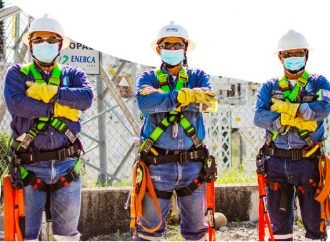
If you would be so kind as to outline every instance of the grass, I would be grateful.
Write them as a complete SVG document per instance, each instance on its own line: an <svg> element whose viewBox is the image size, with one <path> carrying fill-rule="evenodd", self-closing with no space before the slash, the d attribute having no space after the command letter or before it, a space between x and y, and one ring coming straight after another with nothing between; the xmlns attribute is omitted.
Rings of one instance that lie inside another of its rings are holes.
<svg viewBox="0 0 330 242"><path fill-rule="evenodd" d="M256 173L253 172L252 174L245 171L244 170L243 168L228 168L223 171L224 172L218 173L218 179L216 180L216 184L252 184L256 183L257 179Z"/></svg>
<svg viewBox="0 0 330 242"><path fill-rule="evenodd" d="M223 172L218 172L218 177L216 181L216 184L253 184L257 182L257 177L255 172L246 172L244 168L227 168L222 171ZM84 181L83 187L89 188L106 187L131 187L132 185L131 177L128 177L122 178L120 182L115 181L110 185L100 184L96 184L95 182L87 178Z"/></svg>

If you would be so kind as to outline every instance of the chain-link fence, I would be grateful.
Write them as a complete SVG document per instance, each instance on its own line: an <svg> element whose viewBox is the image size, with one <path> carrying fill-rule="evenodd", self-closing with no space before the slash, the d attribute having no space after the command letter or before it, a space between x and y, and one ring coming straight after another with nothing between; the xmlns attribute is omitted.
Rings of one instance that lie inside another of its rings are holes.
<svg viewBox="0 0 330 242"><path fill-rule="evenodd" d="M8 161L8 140L10 136L10 116L6 109L3 93L3 87L4 89L3 80L6 71L12 64L17 62L22 63L26 62L27 54L27 49L21 41L21 37L26 30L26 26L28 26L29 17L25 13L20 13L19 9L15 8L2 8L0 12L0 83L1 81L0 90L0 158L0 170L1 172L6 165Z"/></svg>
<svg viewBox="0 0 330 242"><path fill-rule="evenodd" d="M115 58L108 55L101 55L101 71L99 76L89 76L95 97L92 107L83 113L81 117L82 123L82 131L80 135L85 148L83 173L85 187L97 184L112 185L119 184L126 185L130 184L131 167L134 161L136 146L142 121L134 96L137 77L142 71L150 68ZM234 79L212 76L211 80L219 101L218 112L204 114L207 128L207 137L205 142L208 146L211 153L217 157L220 171L227 167L242 167L250 172L255 170L255 155L263 141L263 131L253 125L253 118L256 94L259 84L251 83ZM4 161L7 150L7 146L5 140L10 132L10 115L6 110L3 93L4 76L7 69L14 63L26 63L29 57L27 51L21 40L22 35L27 29L30 17L14 8L0 10L0 40L4 47L0 51L1 68L0 73L0 159Z"/></svg>

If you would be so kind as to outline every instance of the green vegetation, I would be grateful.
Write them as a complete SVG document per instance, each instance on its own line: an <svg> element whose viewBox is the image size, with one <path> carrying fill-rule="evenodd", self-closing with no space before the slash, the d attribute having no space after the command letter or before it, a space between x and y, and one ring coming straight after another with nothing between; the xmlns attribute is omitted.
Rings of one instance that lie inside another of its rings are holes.
<svg viewBox="0 0 330 242"><path fill-rule="evenodd" d="M0 176L1 176L8 165L9 163L9 149L8 144L9 146L10 133L7 131L0 131Z"/></svg>
<svg viewBox="0 0 330 242"><path fill-rule="evenodd" d="M257 177L255 172L248 172L244 170L246 169L240 168L227 168L222 171L223 172L218 172L218 179L216 180L216 184L222 184L220 185L229 184L252 184L257 183ZM128 177L122 178L120 182L116 181L115 181L110 185L99 184L95 184L95 181L90 180L89 181L87 177L84 178L86 178L83 183L83 187L87 188L106 187L131 187L132 185L131 177Z"/></svg>
<svg viewBox="0 0 330 242"><path fill-rule="evenodd" d="M169 225L168 224L167 229L164 234L164 240L167 241L182 241L184 240L180 233L179 228L177 225Z"/></svg>
<svg viewBox="0 0 330 242"><path fill-rule="evenodd" d="M218 173L218 179L216 180L216 184L252 184L257 182L257 177L255 172L247 172L243 170L245 169L239 168L228 168L223 171L224 172Z"/></svg>

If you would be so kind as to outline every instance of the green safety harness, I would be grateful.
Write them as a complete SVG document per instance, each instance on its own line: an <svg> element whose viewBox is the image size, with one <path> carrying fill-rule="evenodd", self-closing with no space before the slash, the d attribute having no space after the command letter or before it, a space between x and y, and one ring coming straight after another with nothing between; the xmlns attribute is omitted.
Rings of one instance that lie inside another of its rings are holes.
<svg viewBox="0 0 330 242"><path fill-rule="evenodd" d="M149 153L150 149L154 143L163 133L170 125L175 125L173 124L178 123L181 125L187 136L191 138L196 149L202 148L202 142L198 139L195 128L193 126L185 116L180 112L175 111L171 111L157 126L152 132L150 136L141 144L140 148L140 152L142 152L142 155L146 155ZM161 89L166 93L170 92L170 89L168 81L168 74L164 73L161 69L156 69L156 73ZM188 80L188 75L186 69L182 67L179 73L178 78L175 89L180 91Z"/></svg>
<svg viewBox="0 0 330 242"><path fill-rule="evenodd" d="M316 159L320 154L320 150L321 142L315 142L311 139L310 132L305 130L298 130L299 136L306 142L307 146L305 149L301 149L285 150L276 148L273 144L272 141L276 139L278 134L277 132L272 132L268 131L267 134L265 143L258 153L257 158L257 167L262 170L265 174L266 172L264 165L265 160L265 156L276 156L290 159L295 160L299 160L303 158L309 158ZM305 102L312 101L315 97L308 97L304 99L299 99L298 95L301 89L307 85L309 77L309 74L304 70L303 76L299 77L295 85L291 91L290 86L287 79L284 75L278 82L279 87L283 94L284 100L288 102ZM271 190L276 191L281 191L280 203L279 210L282 212L286 212L288 207L288 198L287 194L293 187L288 184L274 181L267 180L267 185ZM317 185L317 177L314 173L314 177L309 179L306 184L296 186L298 192L304 194L310 190L315 189ZM311 156L306 157L306 153L309 151L313 151Z"/></svg>
<svg viewBox="0 0 330 242"><path fill-rule="evenodd" d="M72 144L74 143L76 138L74 134L70 130L67 124L58 118L52 117L39 117L34 123L27 133L24 133L16 139L19 143L15 145L15 149L19 152L23 152L27 150L27 149L37 136L41 132L46 130L50 126L54 128L59 132L65 135L69 139ZM30 63L25 65L21 67L21 72L27 76L31 72L35 81L40 84L47 83L43 79L39 71L36 70L34 63ZM48 85L59 86L60 82L61 68L57 63L54 67L51 77L49 78Z"/></svg>
<svg viewBox="0 0 330 242"><path fill-rule="evenodd" d="M12 147L13 158L9 168L14 182L23 182L24 186L31 185L34 189L47 192L48 191L53 191L69 185L69 182L76 181L79 177L81 162L80 155L83 150L82 146L78 138L71 132L66 123L58 118L52 117L41 117L36 119L32 126L28 131L12 141L11 147ZM59 181L54 184L46 184L42 179L35 176L33 172L27 170L20 164L32 164L39 161L52 160L56 160L63 161L70 157L78 157L77 161L72 169L70 169L66 175L60 177ZM52 127L62 134L63 134L71 141L71 146L57 150L48 152L36 152L30 147L37 136L48 129L48 127ZM41 84L46 83L43 79L41 73L36 68L34 63L30 63L21 67L21 71L24 75L28 76L30 72L31 72L35 82ZM55 63L50 79L49 77L48 85L60 86L61 66Z"/></svg>
<svg viewBox="0 0 330 242"><path fill-rule="evenodd" d="M313 151L317 149L321 146L321 142L314 142L311 138L310 132L305 130L298 130L299 136L306 142L307 146L305 149L289 150L285 150L277 149L270 143L277 138L279 132L272 132L268 131L265 144L265 149L264 151L266 155L277 156L288 158L294 160L298 160L306 157L306 155L309 151ZM309 76L308 72L304 71L301 77L299 77L295 85L291 91L290 88L289 82L284 75L278 82L279 87L283 94L284 100L288 102L300 102L304 101L306 102L314 100L310 97L301 99L298 95L301 89L306 86L308 82ZM319 153L312 152L316 153L310 157L315 158L315 155L319 155Z"/></svg>
<svg viewBox="0 0 330 242"><path fill-rule="evenodd" d="M184 115L182 112L175 111L171 111L161 121L152 132L148 138L143 141L139 148L139 154L141 159L148 165L157 165L167 163L178 162L182 164L189 160L200 162L208 161L210 156L206 147L198 137L194 127ZM157 147L152 146L170 125L177 130L174 125L180 124L187 136L190 137L194 145L193 149L189 151L174 151L162 149ZM184 196L189 195L203 183L205 179L205 173L214 174L216 171L216 165L213 159L213 163L207 171L203 170L197 178L195 178L191 184L184 188L176 190L177 196ZM169 75L165 73L159 68L155 70L155 72L161 88L165 93L170 92L169 79ZM176 90L180 90L184 87L188 80L188 76L186 68L182 67L179 72L175 88ZM170 199L172 195L172 192L159 191L155 189L157 197L165 199Z"/></svg>

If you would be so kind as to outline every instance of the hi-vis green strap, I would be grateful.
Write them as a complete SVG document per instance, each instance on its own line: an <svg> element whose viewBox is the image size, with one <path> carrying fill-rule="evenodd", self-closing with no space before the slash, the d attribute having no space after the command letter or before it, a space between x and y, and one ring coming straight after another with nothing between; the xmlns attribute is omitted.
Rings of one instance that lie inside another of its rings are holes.
<svg viewBox="0 0 330 242"><path fill-rule="evenodd" d="M191 138L193 142L195 147L198 148L202 145L202 142L198 139L195 128L193 126L185 116L181 112L173 111L168 113L167 117L162 120L153 131L149 137L141 144L139 150L148 153L153 144L163 133L169 126L177 122L181 125L187 136ZM157 78L160 84L161 89L166 93L170 92L170 88L168 82L168 75L164 73L161 69L157 68L155 72L156 72ZM188 76L186 68L182 67L179 72L177 81L175 89L179 90L183 88L188 80Z"/></svg>
<svg viewBox="0 0 330 242"><path fill-rule="evenodd" d="M280 88L286 101L293 102L295 102L301 88L305 86L306 86L307 82L308 82L309 76L308 72L304 71L304 72L301 77L299 77L294 88L290 91L289 81L287 80L286 76L283 76L278 82Z"/></svg>
<svg viewBox="0 0 330 242"><path fill-rule="evenodd" d="M21 67L21 72L27 75L31 72L33 76L35 82L39 83L40 84L46 83L43 79L41 74L36 68L34 63L29 63ZM58 86L60 85L61 67L58 63L56 63L52 71L52 74L48 81L48 85L53 85Z"/></svg>
<svg viewBox="0 0 330 242"><path fill-rule="evenodd" d="M53 117L52 118L46 117L39 117L35 122L29 130L17 139L21 141L16 149L16 150L21 152L26 150L40 132L46 129L46 127L51 126L57 130L59 132L66 135L71 142L73 144L76 138L70 130L68 129L68 125L64 122L57 118Z"/></svg>
<svg viewBox="0 0 330 242"><path fill-rule="evenodd" d="M182 113L173 111L168 114L168 116L163 119L152 132L150 136L142 143L140 147L140 151L142 151L146 153L148 153L153 144L163 133L169 126L175 124L173 123L177 122L181 125L187 136L191 138L195 147L196 148L200 148L202 145L202 143L197 136L196 131L194 127L189 121Z"/></svg>
<svg viewBox="0 0 330 242"><path fill-rule="evenodd" d="M286 102L295 102L298 96L300 89L306 86L308 82L309 76L308 72L306 71L305 70L301 77L299 77L294 87L290 92L290 88L289 83L286 77L284 75L279 81L279 86L282 92ZM305 130L299 130L298 133L301 138L303 138L309 147L313 147L314 143L311 138L309 132ZM278 133L277 132L275 133L274 131L273 135L273 139L274 141L277 137Z"/></svg>
<svg viewBox="0 0 330 242"><path fill-rule="evenodd" d="M36 137L40 131L42 131L49 125L57 129L60 133L64 133L70 140L73 144L75 137L70 130L67 129L67 125L62 121L57 118L51 117L41 117L37 119L37 120L28 131L28 132L23 134L19 137L20 143L17 148L17 151L22 151L26 150ZM35 82L40 84L47 83L43 79L41 74L36 68L35 64L33 62L25 65L21 67L20 71L26 75L27 75L31 72L33 76ZM60 85L61 67L60 65L56 63L53 69L52 74L48 81L48 85L53 85L58 86Z"/></svg>
<svg viewBox="0 0 330 242"><path fill-rule="evenodd" d="M168 74L164 73L160 68L158 68L155 70L157 77L157 78L160 84L161 89L166 93L170 92L170 88L168 82ZM175 89L178 90L182 89L184 87L188 80L188 76L187 71L185 67L181 67L180 71L179 72Z"/></svg>
<svg viewBox="0 0 330 242"><path fill-rule="evenodd" d="M80 172L82 161L81 157L78 157L78 158L73 168L73 171L78 175ZM21 175L21 179L23 180L28 176L29 172L23 165L21 165L15 169L18 169L19 167Z"/></svg>

